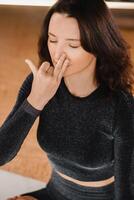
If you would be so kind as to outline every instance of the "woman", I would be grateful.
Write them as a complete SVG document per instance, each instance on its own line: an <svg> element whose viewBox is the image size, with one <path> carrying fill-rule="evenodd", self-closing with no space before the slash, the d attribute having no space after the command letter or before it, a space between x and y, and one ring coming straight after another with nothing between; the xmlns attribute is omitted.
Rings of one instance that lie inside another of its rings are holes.
<svg viewBox="0 0 134 200"><path fill-rule="evenodd" d="M86 0L59 0L49 10L44 20L39 41L39 64L37 68L28 58L26 62L32 71L25 80L21 86L15 106L1 127L0 132L0 164L3 165L15 157L34 122L38 116L40 117L37 132L37 138L40 145L47 154L53 168L52 175L46 187L39 190L12 198L13 200L30 199L48 200L52 199L59 200L115 200L134 199L134 171L133 167L134 157L134 108L133 91L134 75L127 44L122 37L118 29L108 8L103 0L90 1Z"/></svg>

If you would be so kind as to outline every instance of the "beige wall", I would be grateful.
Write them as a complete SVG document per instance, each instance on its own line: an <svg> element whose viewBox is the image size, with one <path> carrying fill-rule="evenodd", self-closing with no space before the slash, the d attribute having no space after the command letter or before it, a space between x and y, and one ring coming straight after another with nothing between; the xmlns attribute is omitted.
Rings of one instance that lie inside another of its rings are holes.
<svg viewBox="0 0 134 200"><path fill-rule="evenodd" d="M24 79L30 71L29 67L28 67L24 61L25 58L29 58L33 60L36 65L38 62L37 47L37 43L41 25L43 18L47 9L38 7L30 7L0 6L0 95L0 125L11 110L14 104L18 90ZM37 143L36 138L36 130L38 122L38 119L37 119L17 156L10 162L0 168L11 171L40 180L47 182L50 177L51 171L51 167L49 163L46 155L41 149ZM121 30L123 35L128 42L132 47L131 51L131 55L134 62L134 30Z"/></svg>
<svg viewBox="0 0 134 200"><path fill-rule="evenodd" d="M24 63L25 58L31 58L36 65L38 62L37 47L37 43L43 16L45 16L46 9L34 7L5 7L1 6L0 9L0 95L0 124L1 124L14 105L19 88L23 81L30 71L30 68ZM48 162L46 154L44 153L37 143L36 138L36 130L38 122L38 119L37 119L31 130L28 135L28 136L23 144L21 149L16 157L12 161L5 165L1 167L1 168L34 178L45 181L47 181L50 176L50 166Z"/></svg>

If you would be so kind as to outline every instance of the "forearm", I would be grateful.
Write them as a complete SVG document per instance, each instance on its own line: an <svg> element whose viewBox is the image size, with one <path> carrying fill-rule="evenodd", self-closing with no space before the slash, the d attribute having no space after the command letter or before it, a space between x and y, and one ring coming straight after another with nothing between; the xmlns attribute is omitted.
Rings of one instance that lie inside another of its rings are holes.
<svg viewBox="0 0 134 200"><path fill-rule="evenodd" d="M13 159L19 150L24 140L35 121L38 116L39 116L40 112L41 111L37 110L29 104L27 100L25 100L22 104L10 119L3 123L3 124L0 129L0 165L2 165Z"/></svg>

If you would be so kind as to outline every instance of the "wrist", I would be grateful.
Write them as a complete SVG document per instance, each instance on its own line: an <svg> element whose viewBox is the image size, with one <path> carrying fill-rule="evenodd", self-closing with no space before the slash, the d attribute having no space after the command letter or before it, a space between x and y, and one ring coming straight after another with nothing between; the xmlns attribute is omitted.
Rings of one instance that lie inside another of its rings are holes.
<svg viewBox="0 0 134 200"><path fill-rule="evenodd" d="M47 103L48 101L43 100L39 99L36 99L38 98L31 96L33 95L29 95L27 98L27 101L34 107L38 110L42 110Z"/></svg>

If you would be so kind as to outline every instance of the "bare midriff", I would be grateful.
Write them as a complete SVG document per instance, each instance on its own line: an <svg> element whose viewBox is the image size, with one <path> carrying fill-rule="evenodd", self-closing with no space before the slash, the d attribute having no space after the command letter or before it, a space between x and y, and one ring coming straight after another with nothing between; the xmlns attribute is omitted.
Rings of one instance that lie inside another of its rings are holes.
<svg viewBox="0 0 134 200"><path fill-rule="evenodd" d="M57 173L64 178L77 184L84 186L99 187L107 185L113 182L114 182L115 178L114 180L114 176L111 177L107 179L100 181L93 181L89 182L81 181L74 179L66 175L65 175L60 172L56 170Z"/></svg>

